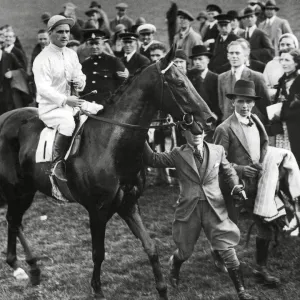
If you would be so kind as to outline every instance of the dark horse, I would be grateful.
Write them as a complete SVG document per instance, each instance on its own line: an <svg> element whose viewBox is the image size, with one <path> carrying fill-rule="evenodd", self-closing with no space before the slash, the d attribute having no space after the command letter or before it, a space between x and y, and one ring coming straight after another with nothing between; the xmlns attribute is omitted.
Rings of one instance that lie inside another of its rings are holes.
<svg viewBox="0 0 300 300"><path fill-rule="evenodd" d="M104 244L106 225L114 213L118 213L126 222L135 236L140 239L152 266L160 299L168 299L167 292L167 286L163 278L155 244L150 238L144 226L139 213L137 200L139 196L137 184L137 175L142 167L142 154L148 128L155 113L160 108L172 114L175 118L189 120L191 129L195 133L200 133L215 119L208 107L196 91L186 76L171 63L174 57L173 48L164 59L157 63L149 66L137 74L122 87L111 99L113 104L107 106L105 111L101 116L113 121L119 122L119 124L104 122L90 118L86 121L78 156L67 161L67 175L69 188L76 201L85 207L89 215L92 240L92 256L94 265L91 283L96 299L105 299L101 287L100 272L105 253ZM40 270L37 264L37 260L32 253L22 231L22 218L25 212L30 206L37 190L51 197L51 187L48 172L50 163L35 163L35 155L40 133L45 125L37 118L38 110L30 107L9 112L0 117L0 194L8 204L7 218L8 226L7 262L15 271L18 267L16 248L17 237L19 238L26 254L26 261L30 268L29 272L32 284L40 284ZM128 124L137 126L132 128Z"/></svg>

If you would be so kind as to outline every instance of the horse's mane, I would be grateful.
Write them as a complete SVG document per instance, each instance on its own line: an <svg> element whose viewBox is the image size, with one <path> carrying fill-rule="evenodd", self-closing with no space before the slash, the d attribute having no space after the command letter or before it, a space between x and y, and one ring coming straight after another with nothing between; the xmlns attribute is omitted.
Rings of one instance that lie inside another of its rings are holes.
<svg viewBox="0 0 300 300"><path fill-rule="evenodd" d="M110 97L105 100L106 104L110 105L114 104L118 100L118 96L123 94L124 92L131 83L141 74L144 69L148 67L148 65L146 65L136 70L134 74L129 76L116 90Z"/></svg>

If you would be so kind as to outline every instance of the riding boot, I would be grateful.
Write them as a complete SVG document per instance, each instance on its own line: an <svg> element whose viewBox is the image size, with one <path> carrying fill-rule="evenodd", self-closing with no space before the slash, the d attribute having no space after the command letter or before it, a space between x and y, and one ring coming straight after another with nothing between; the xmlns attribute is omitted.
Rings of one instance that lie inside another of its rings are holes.
<svg viewBox="0 0 300 300"><path fill-rule="evenodd" d="M65 172L65 165L64 158L65 156L71 141L72 137L66 136L58 132L57 132L54 143L53 148L51 171L52 174L57 178L62 181L68 182L67 181L67 180Z"/></svg>
<svg viewBox="0 0 300 300"><path fill-rule="evenodd" d="M239 266L238 268L227 268L228 273L232 281L233 282L239 298L239 300L258 300L259 298L250 294L245 291L243 276L243 275L241 270Z"/></svg>
<svg viewBox="0 0 300 300"><path fill-rule="evenodd" d="M280 279L270 274L266 267L267 265L268 256L269 248L270 241L268 240L257 237L256 240L256 257L257 267L253 272L256 277L261 280L264 284L271 285L276 285L280 284Z"/></svg>
<svg viewBox="0 0 300 300"><path fill-rule="evenodd" d="M170 282L172 286L172 287L177 288L179 284L179 275L181 266L184 261L183 260L179 260L176 255L172 255L170 258L169 262L171 266L169 277Z"/></svg>
<svg viewBox="0 0 300 300"><path fill-rule="evenodd" d="M227 273L227 269L222 258L217 250L214 250L211 246L211 254L213 258L215 267L216 267L218 271L225 273Z"/></svg>

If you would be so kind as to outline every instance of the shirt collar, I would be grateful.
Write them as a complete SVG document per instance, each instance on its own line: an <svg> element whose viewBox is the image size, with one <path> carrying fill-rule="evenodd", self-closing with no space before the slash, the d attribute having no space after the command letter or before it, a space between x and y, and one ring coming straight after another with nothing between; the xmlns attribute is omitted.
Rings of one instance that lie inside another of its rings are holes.
<svg viewBox="0 0 300 300"><path fill-rule="evenodd" d="M209 22L208 24L210 28L211 29L216 23L217 25L217 20L212 21L214 22Z"/></svg>
<svg viewBox="0 0 300 300"><path fill-rule="evenodd" d="M253 31L257 28L256 24L251 27L247 27L246 31L249 31L249 34L252 35Z"/></svg>
<svg viewBox="0 0 300 300"><path fill-rule="evenodd" d="M183 38L188 35L188 34L190 31L191 27L189 27L184 31L180 31L180 35L182 39Z"/></svg>
<svg viewBox="0 0 300 300"><path fill-rule="evenodd" d="M14 46L14 44L11 45L5 48L5 51L9 53L11 52Z"/></svg>
<svg viewBox="0 0 300 300"><path fill-rule="evenodd" d="M195 147L188 143L187 144L192 150L194 153L196 147L200 152L203 156L204 141L203 143L202 141L202 143L196 146Z"/></svg>
<svg viewBox="0 0 300 300"><path fill-rule="evenodd" d="M228 37L228 35L225 36L221 35L220 34L221 41L226 41L226 40Z"/></svg>
<svg viewBox="0 0 300 300"><path fill-rule="evenodd" d="M231 68L232 74L234 74L234 73L240 77L244 69L245 65L244 64L242 65L237 68Z"/></svg>
<svg viewBox="0 0 300 300"><path fill-rule="evenodd" d="M272 25L276 17L275 14L274 16L266 20L266 21L269 20L270 24L271 25Z"/></svg>
<svg viewBox="0 0 300 300"><path fill-rule="evenodd" d="M235 114L239 122L243 124L248 125L249 121L248 117L249 117L251 116L251 113L249 113L249 116L247 117L244 117L240 115L240 114L235 111Z"/></svg>
<svg viewBox="0 0 300 300"><path fill-rule="evenodd" d="M128 63L134 54L135 54L136 50L135 50L129 54L125 54L125 56Z"/></svg>
<svg viewBox="0 0 300 300"><path fill-rule="evenodd" d="M48 47L52 50L56 51L57 52L61 52L62 53L63 52L65 47L61 47L63 48L57 46L52 43L49 44L49 45L44 48Z"/></svg>
<svg viewBox="0 0 300 300"><path fill-rule="evenodd" d="M152 43L153 45L154 41L153 39L150 43L145 46L146 45L141 45L141 46L145 52L151 45Z"/></svg>
<svg viewBox="0 0 300 300"><path fill-rule="evenodd" d="M206 68L203 72L202 70L201 76L204 80L206 76L208 71L208 68Z"/></svg>

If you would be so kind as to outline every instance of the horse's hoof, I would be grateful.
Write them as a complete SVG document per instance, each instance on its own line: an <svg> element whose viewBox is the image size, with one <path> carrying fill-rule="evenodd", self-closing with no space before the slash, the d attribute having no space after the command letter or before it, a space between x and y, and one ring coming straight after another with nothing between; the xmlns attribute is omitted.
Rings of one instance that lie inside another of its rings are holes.
<svg viewBox="0 0 300 300"><path fill-rule="evenodd" d="M39 268L35 269L30 270L30 277L31 283L34 287L35 286L40 284L40 276L41 272Z"/></svg>
<svg viewBox="0 0 300 300"><path fill-rule="evenodd" d="M22 268L18 268L13 272L13 276L18 280L25 280L29 279L29 277L26 273Z"/></svg>

